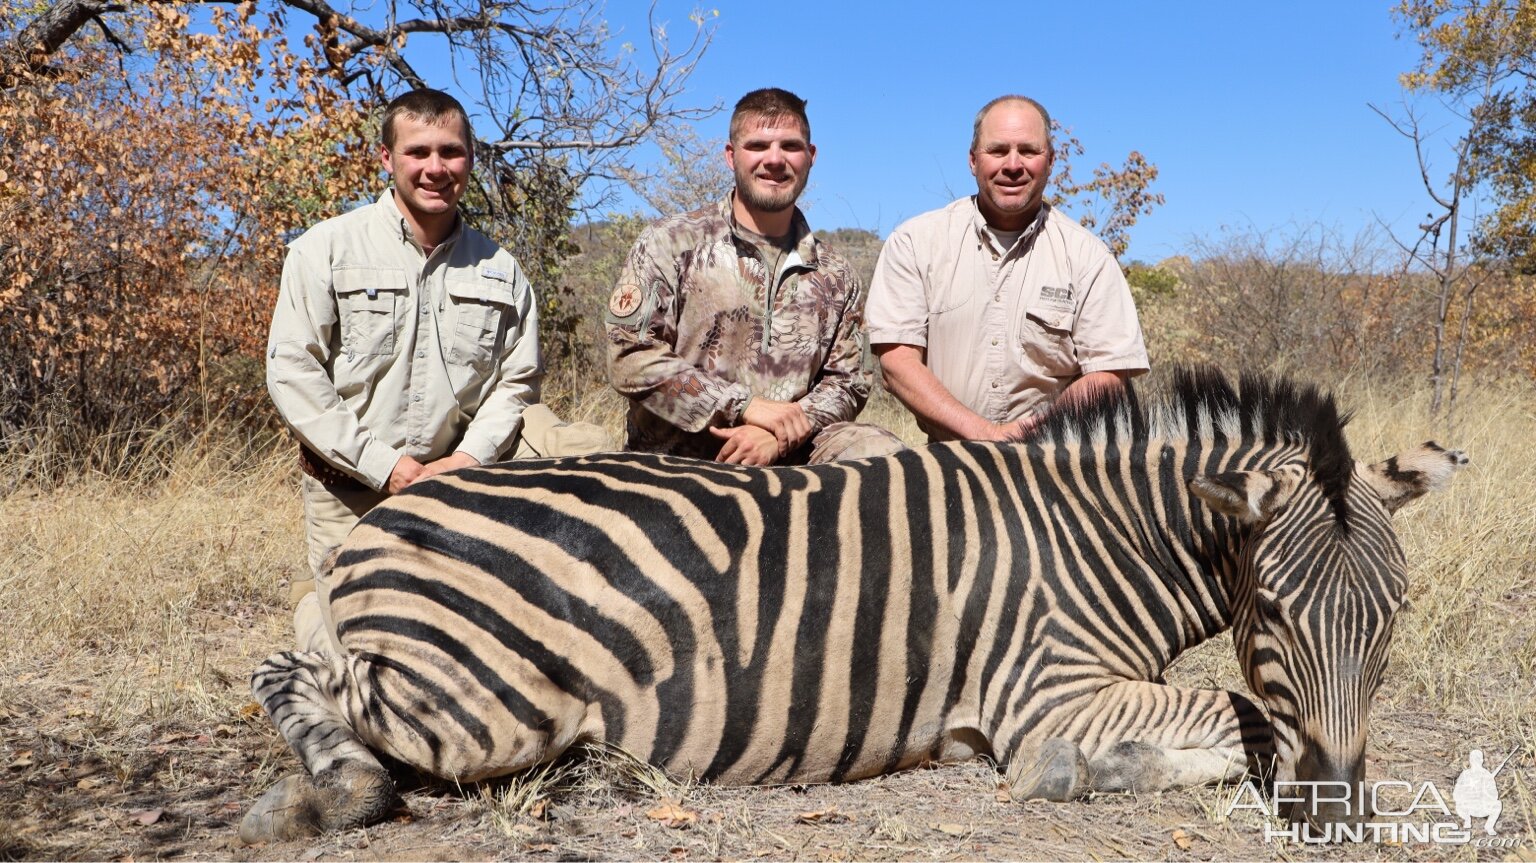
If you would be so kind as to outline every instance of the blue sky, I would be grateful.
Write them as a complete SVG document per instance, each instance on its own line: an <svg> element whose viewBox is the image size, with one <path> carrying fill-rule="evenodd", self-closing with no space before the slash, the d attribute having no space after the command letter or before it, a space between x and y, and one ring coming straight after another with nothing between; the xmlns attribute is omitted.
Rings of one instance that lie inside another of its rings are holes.
<svg viewBox="0 0 1536 863"><path fill-rule="evenodd" d="M815 227L861 227L885 235L903 220L975 190L965 161L973 112L993 95L1019 91L1041 100L1088 148L1076 171L1084 178L1101 161L1118 164L1132 148L1141 151L1162 172L1154 187L1167 202L1133 229L1128 259L1156 261L1186 249L1191 236L1217 240L1222 229L1284 231L1317 224L1350 236L1381 219L1408 233L1429 209L1410 145L1368 106L1399 109L1404 97L1396 75L1413 67L1418 47L1398 31L1388 0L1331 2L1053 3L984 4L875 2L727 2L718 3L718 33L688 87L687 102L728 105L755 86L783 86L807 98L818 155L806 201ZM643 41L645 3L616 0L606 10L621 39ZM694 3L659 0L656 14L681 39ZM727 120L725 111L698 126L701 138L724 137ZM1450 161L1443 148L1435 153L1441 167Z"/></svg>

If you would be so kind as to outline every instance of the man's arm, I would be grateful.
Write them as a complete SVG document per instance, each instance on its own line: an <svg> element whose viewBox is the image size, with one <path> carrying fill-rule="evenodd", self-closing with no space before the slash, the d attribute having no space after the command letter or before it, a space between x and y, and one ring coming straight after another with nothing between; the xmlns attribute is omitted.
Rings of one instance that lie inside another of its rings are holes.
<svg viewBox="0 0 1536 863"><path fill-rule="evenodd" d="M1112 370L1086 373L1071 382L1051 405L1047 411L1026 416L1018 421L1016 438L1025 434L1041 423L1053 412L1085 405L1123 389L1124 385L1136 372L1129 370Z"/></svg>
<svg viewBox="0 0 1536 863"><path fill-rule="evenodd" d="M870 374L864 365L864 313L866 293L857 276L849 271L832 277L845 280L846 290L842 306L838 311L838 326L821 368L813 375L810 391L797 402L810 421L811 435L836 422L854 421L866 404L871 386Z"/></svg>
<svg viewBox="0 0 1536 863"><path fill-rule="evenodd" d="M339 325L337 304L330 280L330 264L311 259L299 246L292 247L286 257L268 343L266 376L269 393L280 416L306 446L329 463L377 490L387 489L403 454L374 436L345 405L326 369L333 330Z"/></svg>
<svg viewBox="0 0 1536 863"><path fill-rule="evenodd" d="M659 229L647 229L633 246L619 277L605 317L610 382L616 391L681 430L697 433L711 426L733 426L742 421L753 395L747 385L731 382L696 367L676 352L678 303L675 253Z"/></svg>
<svg viewBox="0 0 1536 863"><path fill-rule="evenodd" d="M1025 428L1019 423L994 424L968 408L952 395L926 365L924 348L903 344L876 344L873 351L879 358L887 387L909 410L931 429L960 439L973 440L1003 440L1017 437Z"/></svg>

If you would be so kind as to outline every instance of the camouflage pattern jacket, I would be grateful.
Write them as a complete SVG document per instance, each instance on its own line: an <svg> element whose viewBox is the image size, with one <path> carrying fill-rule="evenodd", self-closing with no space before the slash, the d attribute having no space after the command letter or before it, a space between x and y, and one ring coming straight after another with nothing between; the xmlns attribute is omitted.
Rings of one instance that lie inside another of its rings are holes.
<svg viewBox="0 0 1536 863"><path fill-rule="evenodd" d="M713 459L723 442L708 433L708 426L734 427L752 396L800 403L816 433L833 423L854 420L868 398L870 384L863 327L864 288L848 263L815 239L797 208L791 234L799 238L793 250L784 255L776 278L770 278L757 246L737 231L729 197L721 204L661 220L645 230L632 248L609 303L606 320L610 381L629 401L626 448Z"/></svg>

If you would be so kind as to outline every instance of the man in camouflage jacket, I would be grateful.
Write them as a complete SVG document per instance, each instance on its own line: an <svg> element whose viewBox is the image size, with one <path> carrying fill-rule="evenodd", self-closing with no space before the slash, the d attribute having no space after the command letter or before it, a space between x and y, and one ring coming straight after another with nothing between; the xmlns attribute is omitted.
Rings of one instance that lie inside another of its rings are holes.
<svg viewBox="0 0 1536 863"><path fill-rule="evenodd" d="M751 92L736 105L725 156L736 177L736 190L721 203L660 221L643 232L632 249L609 302L606 317L610 382L629 402L626 448L744 464L812 463L890 453L903 447L898 438L882 428L852 422L867 400L870 384L863 327L864 289L849 265L816 240L795 203L805 186L814 157L803 100L784 90L773 88Z"/></svg>

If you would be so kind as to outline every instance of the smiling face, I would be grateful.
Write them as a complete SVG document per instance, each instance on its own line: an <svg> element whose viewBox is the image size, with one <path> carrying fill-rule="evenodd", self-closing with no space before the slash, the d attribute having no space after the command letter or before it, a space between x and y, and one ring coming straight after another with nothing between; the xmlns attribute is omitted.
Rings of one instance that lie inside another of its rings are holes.
<svg viewBox="0 0 1536 863"><path fill-rule="evenodd" d="M764 215L787 213L806 187L816 151L798 118L781 114L770 118L755 116L746 118L739 131L726 146L726 159L735 176L738 207L744 205L751 213Z"/></svg>
<svg viewBox="0 0 1536 863"><path fill-rule="evenodd" d="M981 120L976 143L969 156L971 171L977 182L979 207L988 224L997 229L1008 231L1022 230L1034 219L1039 210L1053 160L1046 121L1039 111L1025 101L1004 101L992 107Z"/></svg>
<svg viewBox="0 0 1536 863"><path fill-rule="evenodd" d="M381 147L381 161L394 180L396 205L411 225L419 241L430 246L440 242L452 228L458 203L465 191L472 162L472 153L463 117L451 112L430 123L405 113L394 119L392 144Z"/></svg>

